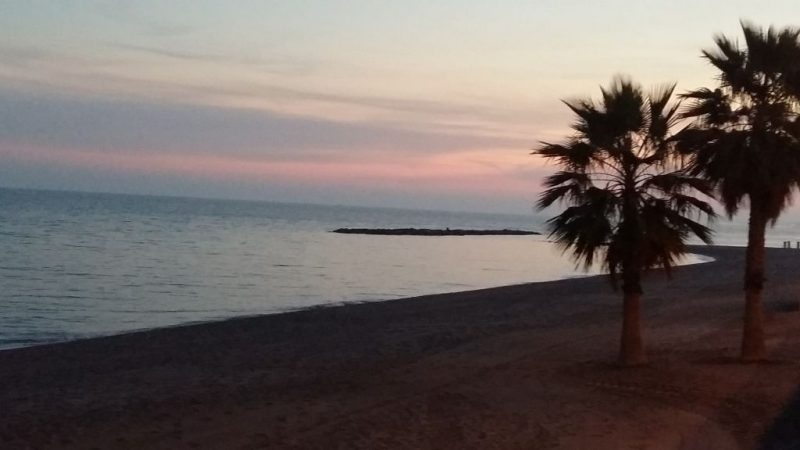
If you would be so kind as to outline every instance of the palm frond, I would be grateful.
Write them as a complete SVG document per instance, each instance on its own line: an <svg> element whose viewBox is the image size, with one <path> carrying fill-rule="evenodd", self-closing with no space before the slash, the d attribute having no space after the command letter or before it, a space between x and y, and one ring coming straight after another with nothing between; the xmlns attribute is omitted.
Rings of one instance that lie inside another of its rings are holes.
<svg viewBox="0 0 800 450"><path fill-rule="evenodd" d="M671 132L681 118L679 101L673 101L675 84L657 86L646 94L639 85L624 77L616 77L608 88L601 88L601 99L597 102L590 99L573 100L564 102L577 117L572 129L577 133L564 143L544 143L533 153L557 163L562 169L547 177L537 205L541 210L562 201L568 206L559 214L547 222L550 237L579 264L587 267L598 263L610 272L612 284L616 285L618 273L626 276L656 265L669 268L685 250L685 241L694 232L703 240L710 240L710 230L691 217L714 217L714 211L708 203L691 195L710 195L713 184L699 178L683 164L695 162L696 156L684 157L676 151L689 140L675 140ZM698 141L714 143L710 134L701 134L699 129L690 128L682 132ZM705 97L715 98L710 91L691 94L698 99Z"/></svg>
<svg viewBox="0 0 800 450"><path fill-rule="evenodd" d="M584 142L574 140L564 144L557 144L542 142L540 147L531 153L541 156L548 159L553 159L560 165L575 170L584 170L592 164L596 152L596 148Z"/></svg>
<svg viewBox="0 0 800 450"><path fill-rule="evenodd" d="M536 207L542 209L546 208L559 201L564 201L570 203L579 203L586 190L592 187L590 178L587 174L580 172L560 171L552 175L548 176L545 180L544 184L547 189L541 193Z"/></svg>

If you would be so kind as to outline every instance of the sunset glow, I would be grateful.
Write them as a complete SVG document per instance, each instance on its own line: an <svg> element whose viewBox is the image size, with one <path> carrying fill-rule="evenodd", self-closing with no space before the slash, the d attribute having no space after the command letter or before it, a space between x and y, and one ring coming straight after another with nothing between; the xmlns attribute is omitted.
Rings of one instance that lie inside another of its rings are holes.
<svg viewBox="0 0 800 450"><path fill-rule="evenodd" d="M646 85L678 80L680 91L710 82L713 73L698 56L715 32L735 33L740 17L779 25L797 9L792 1L775 1L764 7L751 2L592 2L506 2L496 5L480 2L415 2L415 7L387 2L237 2L235 8L225 2L8 1L1 6L0 87L0 173L4 186L253 198L268 200L326 202L372 201L400 206L420 205L514 212L528 211L538 192L542 162L528 154L538 141L558 138L566 133L570 118L560 99L590 94L617 73L628 73Z"/></svg>

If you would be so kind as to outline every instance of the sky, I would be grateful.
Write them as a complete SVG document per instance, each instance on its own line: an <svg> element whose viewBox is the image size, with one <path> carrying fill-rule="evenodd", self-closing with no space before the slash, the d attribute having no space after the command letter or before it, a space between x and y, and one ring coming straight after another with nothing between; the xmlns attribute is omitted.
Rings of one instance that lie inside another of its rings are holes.
<svg viewBox="0 0 800 450"><path fill-rule="evenodd" d="M0 12L0 186L472 211L529 213L539 191L542 178L555 169L529 153L541 140L552 141L568 136L571 117L560 100L594 95L617 74L626 74L646 86L677 81L679 92L714 83L714 71L699 57L717 32L739 37L739 19L785 27L800 11L796 1L509 0L490 2L475 0L330 0L308 1L192 0L88 1L2 0Z"/></svg>

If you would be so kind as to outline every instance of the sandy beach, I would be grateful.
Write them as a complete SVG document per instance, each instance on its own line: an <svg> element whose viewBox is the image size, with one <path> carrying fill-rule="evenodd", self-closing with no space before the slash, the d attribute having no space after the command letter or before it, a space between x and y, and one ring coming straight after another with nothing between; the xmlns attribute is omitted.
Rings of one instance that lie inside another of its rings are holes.
<svg viewBox="0 0 800 450"><path fill-rule="evenodd" d="M634 370L615 367L621 299L600 276L381 302L358 304L179 327L0 352L0 448L98 448L326 449L427 448L751 449L790 400L800 379L800 250L769 249L766 303L770 363L755 365L736 364L743 297L741 287L744 248L704 247L693 249L717 261L678 268L670 282L656 272L644 282L645 336L651 364Z"/></svg>

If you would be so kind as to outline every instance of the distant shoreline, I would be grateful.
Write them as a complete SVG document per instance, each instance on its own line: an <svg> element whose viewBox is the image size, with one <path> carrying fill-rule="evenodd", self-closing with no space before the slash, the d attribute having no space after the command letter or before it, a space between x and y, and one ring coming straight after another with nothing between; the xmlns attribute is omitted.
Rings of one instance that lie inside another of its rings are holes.
<svg viewBox="0 0 800 450"><path fill-rule="evenodd" d="M331 231L334 233L348 234L383 235L408 236L466 236L509 235L541 235L541 233L533 231L505 229L495 230L485 229L481 230L467 229L452 229L448 228L444 229L406 228L339 228Z"/></svg>
<svg viewBox="0 0 800 450"><path fill-rule="evenodd" d="M155 199L221 202L230 202L248 204L300 206L309 206L327 208L347 208L371 210L385 210L390 211L479 215L489 217L533 218L528 210L513 211L509 210L477 210L444 208L438 209L405 205L387 206L383 204L346 203L332 202L328 203L311 200L298 200L239 196L221 197L215 196L189 195L182 193L165 193L92 190L61 189L42 187L29 187L0 185L0 191L21 192L31 194L66 194L86 196L125 197L138 197Z"/></svg>

